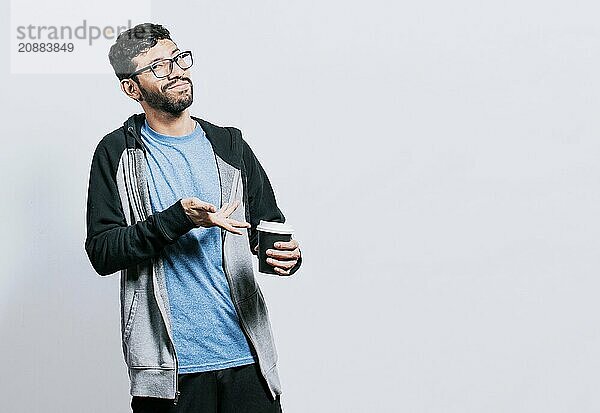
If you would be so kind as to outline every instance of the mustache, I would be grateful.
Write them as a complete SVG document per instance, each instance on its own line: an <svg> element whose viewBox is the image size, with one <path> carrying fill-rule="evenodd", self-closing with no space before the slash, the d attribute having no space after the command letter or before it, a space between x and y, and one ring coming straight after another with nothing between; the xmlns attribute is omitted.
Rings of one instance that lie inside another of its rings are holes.
<svg viewBox="0 0 600 413"><path fill-rule="evenodd" d="M182 81L187 82L191 85L189 86L193 86L191 79L187 78L179 78L177 79L176 79L172 82L164 86L163 92L164 91L165 91L172 86Z"/></svg>

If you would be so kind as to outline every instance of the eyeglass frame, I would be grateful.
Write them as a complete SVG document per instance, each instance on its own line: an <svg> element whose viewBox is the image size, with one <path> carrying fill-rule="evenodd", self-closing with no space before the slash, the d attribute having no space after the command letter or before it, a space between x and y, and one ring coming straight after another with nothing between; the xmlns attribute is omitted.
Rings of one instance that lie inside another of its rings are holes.
<svg viewBox="0 0 600 413"><path fill-rule="evenodd" d="M193 64L193 56L191 50L187 50L179 53L175 56L171 58L166 58L158 60L146 66L135 71L128 75L126 79L130 79L135 76L150 69L154 75L158 79L162 79L167 77L173 72L174 64L177 64L182 70L186 70L190 68ZM158 63L165 61L170 61L170 65L171 69L167 75L159 77L154 71L152 66ZM182 68L177 61L181 55L189 52L192 63L186 69Z"/></svg>

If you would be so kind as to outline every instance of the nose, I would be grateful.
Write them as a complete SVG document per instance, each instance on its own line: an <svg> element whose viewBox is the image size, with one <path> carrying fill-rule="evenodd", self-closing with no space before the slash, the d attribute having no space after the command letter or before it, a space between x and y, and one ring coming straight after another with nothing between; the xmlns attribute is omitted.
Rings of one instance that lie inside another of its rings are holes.
<svg viewBox="0 0 600 413"><path fill-rule="evenodd" d="M169 76L170 79L180 77L185 73L187 69L181 69L181 68L177 63L173 62L173 65L171 74Z"/></svg>

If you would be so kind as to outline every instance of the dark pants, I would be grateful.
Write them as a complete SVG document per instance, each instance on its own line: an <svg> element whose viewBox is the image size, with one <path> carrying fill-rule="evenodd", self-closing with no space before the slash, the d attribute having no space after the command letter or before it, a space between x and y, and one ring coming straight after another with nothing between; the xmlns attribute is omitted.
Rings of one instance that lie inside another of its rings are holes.
<svg viewBox="0 0 600 413"><path fill-rule="evenodd" d="M279 394L274 402L271 398L269 390L261 375L258 365L253 364L219 370L198 373L180 374L178 380L179 399L176 406L172 399L133 396L131 404L134 413L282 413Z"/></svg>

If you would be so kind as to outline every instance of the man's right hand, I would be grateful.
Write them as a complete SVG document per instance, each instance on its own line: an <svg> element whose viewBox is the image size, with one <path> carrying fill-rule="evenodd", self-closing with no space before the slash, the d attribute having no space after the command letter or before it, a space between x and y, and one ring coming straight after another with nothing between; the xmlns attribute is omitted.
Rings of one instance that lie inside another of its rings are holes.
<svg viewBox="0 0 600 413"><path fill-rule="evenodd" d="M243 234L235 228L248 228L252 225L246 222L242 222L228 218L239 205L239 201L236 200L233 204L224 204L222 208L217 211L216 207L209 203L202 201L196 197L182 199L181 203L187 215L194 223L198 227L203 227L207 228L216 226L238 235Z"/></svg>

